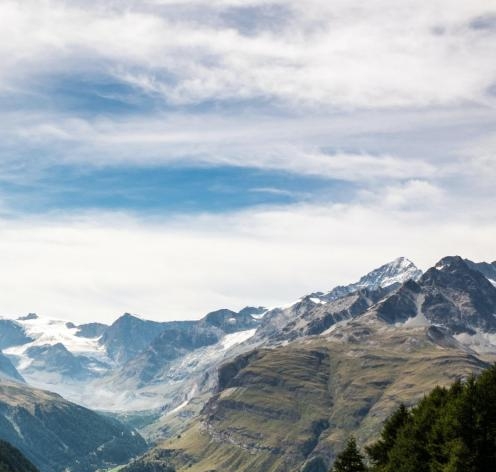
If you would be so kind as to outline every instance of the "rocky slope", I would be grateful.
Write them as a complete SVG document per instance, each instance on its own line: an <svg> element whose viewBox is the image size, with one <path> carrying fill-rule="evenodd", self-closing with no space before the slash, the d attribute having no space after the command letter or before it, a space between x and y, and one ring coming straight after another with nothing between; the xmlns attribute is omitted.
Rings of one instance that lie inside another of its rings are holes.
<svg viewBox="0 0 496 472"><path fill-rule="evenodd" d="M496 332L496 289L482 273L473 269L460 257L446 257L441 260L424 274L417 283L412 281L404 284L399 291L381 303L378 309L379 316L387 322L404 322L411 318L417 317L422 322L446 327L450 333L474 335L478 332L491 333Z"/></svg>
<svg viewBox="0 0 496 472"><path fill-rule="evenodd" d="M464 261L471 269L478 271L484 275L492 284L496 286L496 260L491 263L484 262L476 263L465 258Z"/></svg>

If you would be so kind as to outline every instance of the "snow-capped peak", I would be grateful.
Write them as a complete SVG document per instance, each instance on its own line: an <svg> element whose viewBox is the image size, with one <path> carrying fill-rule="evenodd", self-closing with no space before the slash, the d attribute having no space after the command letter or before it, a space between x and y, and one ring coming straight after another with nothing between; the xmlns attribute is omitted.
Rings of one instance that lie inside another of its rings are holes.
<svg viewBox="0 0 496 472"><path fill-rule="evenodd" d="M397 283L402 283L411 279L418 280L422 274L422 271L416 267L414 263L405 257L400 257L376 269L364 276L354 285L358 288L368 288L373 289L384 288Z"/></svg>
<svg viewBox="0 0 496 472"><path fill-rule="evenodd" d="M78 327L72 323L62 320L45 318L31 313L30 315L19 317L15 319L2 317L3 320L10 320L21 328L25 335L25 339L21 342L15 343L3 350L6 355L13 360L21 372L25 369L29 368L33 361L31 354L35 348L45 348L51 346L63 345L68 352L76 356L86 356L95 360L109 362L106 355L104 347L100 345L97 338L87 338L82 336L78 336Z"/></svg>
<svg viewBox="0 0 496 472"><path fill-rule="evenodd" d="M345 286L340 286L336 287L331 291L327 293L318 292L309 295L313 301L317 298L323 302L329 302L361 289L367 289L376 290L380 288L385 288L396 284L400 284L412 279L416 281L421 277L422 271L416 267L414 263L405 257L399 257L394 260L376 269L361 277L359 281Z"/></svg>

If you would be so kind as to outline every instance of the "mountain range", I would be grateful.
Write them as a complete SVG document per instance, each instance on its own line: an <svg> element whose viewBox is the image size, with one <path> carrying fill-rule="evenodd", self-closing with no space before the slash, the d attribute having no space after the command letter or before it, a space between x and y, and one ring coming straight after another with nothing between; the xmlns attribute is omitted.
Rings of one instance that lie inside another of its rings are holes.
<svg viewBox="0 0 496 472"><path fill-rule="evenodd" d="M125 463L147 448L140 434L154 447L129 467L157 464L178 470L201 471L319 472L327 470L349 433L354 433L362 444L373 439L387 415L401 402L413 404L433 386L478 372L496 359L496 263L476 263L457 256L445 257L424 273L403 256L370 272L355 283L305 295L288 306L275 308L247 307L237 312L223 308L195 321L155 322L126 313L110 325L91 323L82 325L30 315L0 318L0 386L10 394L0 394L0 436L19 448L42 472L64 467L83 472L107 465ZM61 412L89 430L84 449L66 441L61 450L56 450L57 440L52 440L54 464L43 458L42 437L27 440L25 431L55 429L61 437L78 438ZM14 421L12 412L16 405L22 405L27 430ZM105 432L95 436L94 428Z"/></svg>

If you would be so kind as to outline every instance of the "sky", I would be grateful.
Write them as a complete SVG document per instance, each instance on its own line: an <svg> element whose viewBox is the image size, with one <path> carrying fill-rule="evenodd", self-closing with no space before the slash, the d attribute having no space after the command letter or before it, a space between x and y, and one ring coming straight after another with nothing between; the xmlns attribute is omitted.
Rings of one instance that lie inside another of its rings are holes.
<svg viewBox="0 0 496 472"><path fill-rule="evenodd" d="M496 260L496 0L368 0L1 0L0 13L0 315L33 313L80 322L113 320L126 311L155 320L194 319L222 306L237 310L247 305L278 306L311 292L355 281L363 274L401 255L409 258L424 270L446 255L458 254L476 261Z"/></svg>

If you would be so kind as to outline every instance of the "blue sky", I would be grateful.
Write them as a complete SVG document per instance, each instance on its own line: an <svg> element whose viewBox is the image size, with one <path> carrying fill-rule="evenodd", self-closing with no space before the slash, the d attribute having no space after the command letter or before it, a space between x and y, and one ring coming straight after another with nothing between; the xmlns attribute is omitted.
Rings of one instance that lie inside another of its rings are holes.
<svg viewBox="0 0 496 472"><path fill-rule="evenodd" d="M494 261L496 153L496 2L487 0L418 2L331 0L220 0L66 1L6 0L0 6L0 254L4 262L0 313L35 311L70 319L113 319L122 311L133 311L155 319L194 318L217 307L284 303L304 293L351 281L383 262L404 254L424 268L449 252Z"/></svg>

